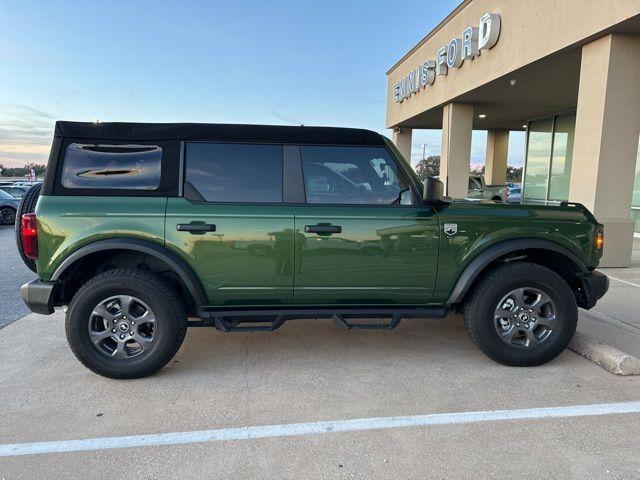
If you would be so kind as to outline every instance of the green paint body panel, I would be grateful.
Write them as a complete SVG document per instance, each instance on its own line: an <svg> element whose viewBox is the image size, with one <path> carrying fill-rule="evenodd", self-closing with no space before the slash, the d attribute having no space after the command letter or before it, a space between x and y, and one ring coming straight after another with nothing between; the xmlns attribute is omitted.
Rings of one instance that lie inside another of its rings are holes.
<svg viewBox="0 0 640 480"><path fill-rule="evenodd" d="M160 245L164 245L164 224L167 199L162 197L138 197L134 199L130 197L102 196L49 196L41 195L38 200L36 210L38 225L38 242L39 256L37 260L37 268L39 276L42 280L49 280L57 268L69 254L83 246L96 241L111 238L135 238L151 241Z"/></svg>
<svg viewBox="0 0 640 480"><path fill-rule="evenodd" d="M295 277L294 302L300 305L347 305L351 304L424 305L431 300L435 285L438 256L438 220L434 209L430 205L413 206L330 206L294 205L295 219L296 237L296 253L301 257ZM342 227L342 232L333 234L304 233L306 225L314 226L319 224L329 224Z"/></svg>
<svg viewBox="0 0 640 480"><path fill-rule="evenodd" d="M220 306L243 305L261 306L284 305L292 303L295 262L294 253L294 215L291 205L194 204L182 198L168 198L166 228L166 246L186 260L200 279L211 305ZM177 230L177 224L185 224L199 222L216 225L216 232L197 234Z"/></svg>
<svg viewBox="0 0 640 480"><path fill-rule="evenodd" d="M202 284L211 306L340 305L441 305L445 303L466 266L489 247L508 240L529 238L549 240L570 250L591 269L597 267L599 256L593 245L597 223L592 216L575 207L545 206L520 206L487 202L458 201L438 206L353 206L222 204L194 204L182 198L142 197L43 196L37 203L39 254L37 262L39 278L48 280L63 260L75 250L94 241L111 238L137 238L163 245L180 256L192 267ZM216 231L196 234L177 230L176 225L191 222L216 224ZM305 232L305 225L329 224L342 227L342 232L329 235ZM443 234L444 223L457 223L457 233L450 236Z"/></svg>
<svg viewBox="0 0 640 480"><path fill-rule="evenodd" d="M490 246L514 239L541 239L551 241L566 248L583 261L588 268L593 269L598 265L599 257L594 247L597 222L592 216L575 207L526 205L513 205L490 202L456 201L439 209L440 224L457 223L457 233L451 236L441 235L438 275L433 299L434 303L444 303L451 293L456 282L468 264Z"/></svg>

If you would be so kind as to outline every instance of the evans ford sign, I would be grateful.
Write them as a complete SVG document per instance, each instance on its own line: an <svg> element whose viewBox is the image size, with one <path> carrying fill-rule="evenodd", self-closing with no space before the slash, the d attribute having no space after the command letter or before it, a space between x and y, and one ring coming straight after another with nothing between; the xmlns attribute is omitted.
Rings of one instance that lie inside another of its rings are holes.
<svg viewBox="0 0 640 480"><path fill-rule="evenodd" d="M437 75L446 76L449 68L460 68L466 60L471 60L480 55L482 50L488 50L496 44L500 34L501 20L499 14L487 13L480 18L478 27L469 26L462 33L461 38L453 38L447 46L443 46L438 50L436 60L426 60L393 85L393 95L394 103L399 103L417 93L424 88L433 84Z"/></svg>

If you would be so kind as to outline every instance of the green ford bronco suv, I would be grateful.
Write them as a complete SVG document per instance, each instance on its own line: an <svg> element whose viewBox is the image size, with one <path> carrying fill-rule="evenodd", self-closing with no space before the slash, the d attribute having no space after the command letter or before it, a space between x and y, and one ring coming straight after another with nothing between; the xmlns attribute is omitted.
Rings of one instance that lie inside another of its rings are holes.
<svg viewBox="0 0 640 480"><path fill-rule="evenodd" d="M577 326L577 307L589 309L607 292L608 278L595 270L603 249L603 226L579 203L556 206L519 206L486 201L452 201L442 195L442 183L430 178L422 184L391 142L375 132L355 129L203 124L57 123L45 181L27 194L22 202L17 237L21 255L40 278L21 287L24 300L33 312L50 315L56 306L66 306L66 336L78 360L96 373L113 378L133 378L152 374L170 361L182 343L188 326L212 326L222 331L272 331L291 318L331 318L345 328L394 328L402 318L441 318L452 312L462 312L471 340L488 356L505 365L526 366L546 363L565 349Z"/></svg>

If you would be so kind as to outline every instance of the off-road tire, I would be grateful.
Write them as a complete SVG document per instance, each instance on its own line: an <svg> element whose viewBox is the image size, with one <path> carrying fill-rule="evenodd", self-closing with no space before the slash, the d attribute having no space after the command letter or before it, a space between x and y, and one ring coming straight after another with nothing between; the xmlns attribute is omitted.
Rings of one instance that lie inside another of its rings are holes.
<svg viewBox="0 0 640 480"><path fill-rule="evenodd" d="M65 329L68 342L74 354L80 362L93 372L106 377L117 379L141 378L152 374L164 367L175 355L183 342L187 328L187 313L183 301L175 289L156 274L132 268L118 268L97 275L85 283L76 293L70 303L66 316ZM110 358L99 351L90 339L88 324L92 311L101 301L115 295L131 295L146 303L152 310L156 318L155 326L158 337L152 351L134 358L122 359Z"/></svg>
<svg viewBox="0 0 640 480"><path fill-rule="evenodd" d="M24 195L21 201L16 214L15 227L15 234L18 251L24 263L31 271L36 272L36 264L35 260L28 258L24 253L22 246L22 239L21 220L23 214L32 213L34 212L41 188L41 184L37 184L28 189Z"/></svg>
<svg viewBox="0 0 640 480"><path fill-rule="evenodd" d="M465 325L471 339L478 349L495 361L508 366L536 366L549 362L565 350L575 332L578 318L577 306L574 294L564 279L550 269L537 264L526 262L514 262L497 266L481 278L465 302L463 310ZM494 326L494 311L500 300L512 290L528 286L541 290L549 296L556 305L558 322L548 339L534 348L526 350L520 349L507 344L501 340Z"/></svg>

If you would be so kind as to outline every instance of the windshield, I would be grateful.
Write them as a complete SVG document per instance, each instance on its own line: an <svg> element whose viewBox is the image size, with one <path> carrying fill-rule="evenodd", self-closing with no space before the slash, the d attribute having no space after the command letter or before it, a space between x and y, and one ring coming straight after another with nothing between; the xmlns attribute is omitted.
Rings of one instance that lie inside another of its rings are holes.
<svg viewBox="0 0 640 480"><path fill-rule="evenodd" d="M0 198L5 199L12 199L15 198L3 190L0 189Z"/></svg>

